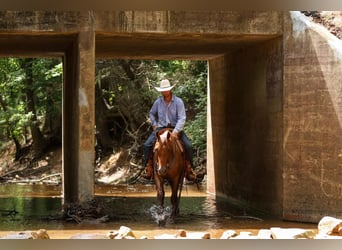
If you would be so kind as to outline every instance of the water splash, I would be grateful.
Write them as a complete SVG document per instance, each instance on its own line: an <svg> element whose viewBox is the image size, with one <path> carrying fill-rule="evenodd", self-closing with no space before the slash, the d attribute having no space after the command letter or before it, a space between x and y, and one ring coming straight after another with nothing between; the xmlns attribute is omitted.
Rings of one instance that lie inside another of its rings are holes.
<svg viewBox="0 0 342 250"><path fill-rule="evenodd" d="M171 208L172 207L168 206L164 208L160 206L154 205L153 205L149 210L152 217L156 223L160 226L165 226L166 223L171 214Z"/></svg>

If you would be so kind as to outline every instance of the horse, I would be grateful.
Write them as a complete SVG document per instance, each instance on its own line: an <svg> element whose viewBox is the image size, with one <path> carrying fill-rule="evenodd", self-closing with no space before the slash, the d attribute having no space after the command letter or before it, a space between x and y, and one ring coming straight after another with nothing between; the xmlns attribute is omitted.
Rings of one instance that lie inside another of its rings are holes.
<svg viewBox="0 0 342 250"><path fill-rule="evenodd" d="M165 179L170 184L171 188L171 213L169 218L172 223L175 222L175 218L179 213L179 205L185 172L185 152L182 144L180 140L171 136L172 129L168 128L164 128L156 133L157 139L154 149L153 156L153 161L154 177L157 193L157 204L162 211L164 210L164 197L165 199L164 183Z"/></svg>

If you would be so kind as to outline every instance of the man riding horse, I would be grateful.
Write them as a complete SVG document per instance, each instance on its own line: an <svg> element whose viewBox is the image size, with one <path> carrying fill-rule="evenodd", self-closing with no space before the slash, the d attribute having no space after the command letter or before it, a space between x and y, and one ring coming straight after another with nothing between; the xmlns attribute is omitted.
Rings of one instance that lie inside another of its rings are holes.
<svg viewBox="0 0 342 250"><path fill-rule="evenodd" d="M160 82L160 87L155 87L156 90L162 94L153 104L149 114L152 125L153 131L143 145L144 149L144 164L146 168L142 176L147 179L151 179L153 176L153 157L152 150L156 141L156 133L163 128L173 128L171 136L178 138L183 142L186 153L186 171L185 176L188 181L197 181L203 179L204 173L195 173L193 170L193 146L183 130L186 119L186 114L183 100L175 95L171 91L175 84L171 86L169 80L165 79Z"/></svg>

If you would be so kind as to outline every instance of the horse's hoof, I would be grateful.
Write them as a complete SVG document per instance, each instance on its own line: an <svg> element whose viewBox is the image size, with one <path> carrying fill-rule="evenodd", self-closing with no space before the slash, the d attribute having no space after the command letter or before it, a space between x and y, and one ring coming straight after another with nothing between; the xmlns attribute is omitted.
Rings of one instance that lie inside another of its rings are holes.
<svg viewBox="0 0 342 250"><path fill-rule="evenodd" d="M160 227L164 227L166 224L166 220L159 220L158 223L159 228Z"/></svg>

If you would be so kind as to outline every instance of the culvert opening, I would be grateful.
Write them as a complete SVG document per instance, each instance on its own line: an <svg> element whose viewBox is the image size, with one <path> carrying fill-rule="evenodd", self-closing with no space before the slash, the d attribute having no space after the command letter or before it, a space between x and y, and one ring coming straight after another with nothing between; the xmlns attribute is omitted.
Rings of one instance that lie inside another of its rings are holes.
<svg viewBox="0 0 342 250"><path fill-rule="evenodd" d="M207 61L196 60L155 60L97 59L96 64L96 88L95 115L96 125L95 188L98 195L103 194L105 190L114 195L126 195L127 192L131 191L129 195L137 195L140 188L140 195L150 195L152 190L154 196L154 186L151 191L152 181L148 181L140 176L145 169L143 151L143 145L152 131L151 121L149 116L149 112L155 100L161 97L161 93L156 90L161 80L165 78L177 87L172 89L172 94L181 98L184 103L186 112L186 119L184 131L191 142L193 147L193 166L196 172L206 168L206 154L207 80ZM128 188L124 185L134 185L135 187ZM203 184L203 190L205 190L205 181Z"/></svg>
<svg viewBox="0 0 342 250"><path fill-rule="evenodd" d="M96 34L96 58L118 58L128 60L206 60L208 64L208 87L207 96L208 100L207 117L207 192L218 196L222 196L245 207L254 207L277 215L281 215L282 199L282 109L282 36L247 35L225 36L210 34L195 34L189 35L179 34L171 35L151 34L113 35L101 33Z"/></svg>

